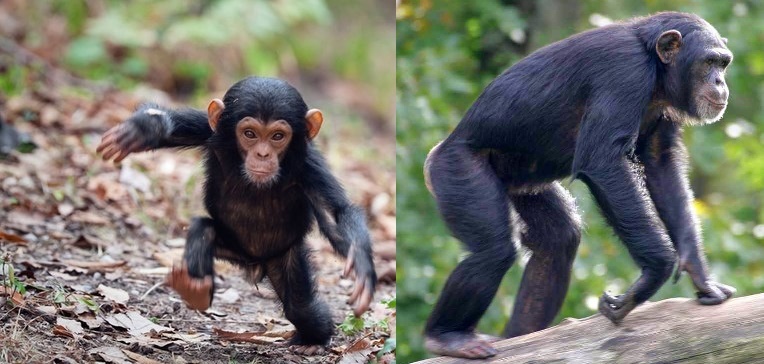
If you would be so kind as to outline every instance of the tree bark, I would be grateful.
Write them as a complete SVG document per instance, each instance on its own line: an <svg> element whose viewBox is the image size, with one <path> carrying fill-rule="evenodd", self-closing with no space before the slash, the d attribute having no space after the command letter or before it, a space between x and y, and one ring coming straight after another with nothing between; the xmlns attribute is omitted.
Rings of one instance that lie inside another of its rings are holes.
<svg viewBox="0 0 764 364"><path fill-rule="evenodd" d="M764 293L750 296L735 298L717 306L701 306L694 300L678 298L643 304L628 315L620 325L616 326L600 314L581 319L565 319L559 325L534 333L493 343L499 354L485 362L520 363L730 363L764 363ZM465 363L464 359L441 357L417 362L422 363Z"/></svg>

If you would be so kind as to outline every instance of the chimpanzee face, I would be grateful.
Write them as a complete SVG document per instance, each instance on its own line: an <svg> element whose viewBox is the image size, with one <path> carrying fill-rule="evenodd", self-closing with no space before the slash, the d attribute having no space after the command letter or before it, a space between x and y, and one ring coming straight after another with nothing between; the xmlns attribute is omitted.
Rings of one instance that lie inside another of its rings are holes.
<svg viewBox="0 0 764 364"><path fill-rule="evenodd" d="M732 59L732 53L728 50L724 41L717 35L706 32L700 32L694 37L699 39L688 39L701 44L693 56L689 72L692 87L689 108L690 115L695 117L704 124L718 121L722 117L727 106L729 91L725 79L726 70Z"/></svg>
<svg viewBox="0 0 764 364"><path fill-rule="evenodd" d="M212 100L208 107L208 117L210 126L214 131L219 145L223 145L227 148L235 146L238 156L229 157L241 170L242 176L258 188L268 188L279 182L281 176L288 173L289 169L285 159L298 159L308 142L316 136L323 122L322 113L317 108L305 111L307 107L298 92L284 81L254 77L242 80L230 88L225 97L225 101L218 99Z"/></svg>
<svg viewBox="0 0 764 364"><path fill-rule="evenodd" d="M672 104L683 116L685 122L693 124L705 124L712 123L721 119L727 106L729 92L725 79L726 70L733 58L732 54L726 46L726 39L720 37L716 32L706 31L695 31L684 37L672 38L670 45L664 47L664 56L658 55L667 60L668 76L670 83L670 97L676 100ZM663 44L670 44L666 40Z"/></svg>

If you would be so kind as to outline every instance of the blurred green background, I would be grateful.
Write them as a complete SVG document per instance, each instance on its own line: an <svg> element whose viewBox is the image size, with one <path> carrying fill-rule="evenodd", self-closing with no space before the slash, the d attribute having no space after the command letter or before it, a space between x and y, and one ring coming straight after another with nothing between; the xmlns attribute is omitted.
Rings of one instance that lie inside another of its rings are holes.
<svg viewBox="0 0 764 364"><path fill-rule="evenodd" d="M127 2L112 0L3 0L0 5L0 106L8 99L21 93L63 84L67 87L86 85L85 93L100 84L110 90L138 91L139 97L160 102L170 99L198 107L204 106L211 95L218 97L233 83L250 74L284 78L299 88L310 104L321 107L330 118L326 127L334 128L340 120L359 129L354 136L373 139L382 131L392 145L392 132L394 128L394 5L384 0L305 0L283 1L255 0L172 0L162 1L140 0ZM391 169L395 163L389 152L383 159ZM140 91L147 88L162 91L165 95L148 92Z"/></svg>
<svg viewBox="0 0 764 364"><path fill-rule="evenodd" d="M485 86L499 73L534 50L575 33L614 21L666 10L693 12L708 20L726 38L735 57L727 76L731 94L729 107L722 121L709 126L687 130L686 138L692 161L691 179L696 198L695 208L701 218L706 250L712 271L720 281L736 286L739 295L750 295L764 290L764 210L761 205L764 194L764 50L764 1L669 0L617 1L489 0L472 2L423 0L401 2L397 10L397 159L398 263L398 361L404 363L427 357L421 346L423 325L447 277L464 253L460 243L450 235L439 217L433 200L423 185L422 165L428 150L449 133ZM585 220L585 230L575 263L571 287L557 322L564 317L584 317L596 313L597 298L605 290L622 293L639 274L623 246L604 222L584 185L576 180L571 186ZM499 335L510 313L524 263L520 258L506 277L493 303L479 325L480 331ZM674 297L694 297L694 290L686 276L676 285L666 284L652 300Z"/></svg>

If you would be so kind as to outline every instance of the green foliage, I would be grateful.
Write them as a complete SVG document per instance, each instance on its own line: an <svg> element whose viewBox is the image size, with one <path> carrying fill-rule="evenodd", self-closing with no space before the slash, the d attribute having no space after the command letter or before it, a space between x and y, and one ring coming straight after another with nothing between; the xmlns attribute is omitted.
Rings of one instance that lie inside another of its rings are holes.
<svg viewBox="0 0 764 364"><path fill-rule="evenodd" d="M19 95L24 89L24 81L30 72L24 67L12 65L7 68L6 73L0 73L0 94L9 95Z"/></svg>
<svg viewBox="0 0 764 364"><path fill-rule="evenodd" d="M2 275L2 280L0 280L0 286L4 286L11 289L12 291L17 292L22 295L26 293L26 287L25 283L21 281L16 277L13 265L8 262L4 259L0 259L0 275ZM12 302L9 299L8 302Z"/></svg>
<svg viewBox="0 0 764 364"><path fill-rule="evenodd" d="M403 341L396 353L401 363L425 358L421 333L425 322L448 275L464 254L462 247L447 231L423 182L422 164L429 149L448 135L483 88L504 69L534 49L576 32L594 27L591 21L593 13L613 20L668 10L694 12L708 20L727 38L735 57L727 76L731 94L730 105L723 120L714 125L688 130L685 137L692 160L692 185L697 197L695 206L704 229L705 246L711 269L720 281L737 287L740 296L764 291L764 209L762 205L764 182L764 58L761 35L764 31L761 8L749 2L685 1L646 1L587 0L572 2L549 1L537 3L535 9L520 9L496 0L473 2L437 2L423 1L402 1L397 14L397 133L398 281L397 294L402 300L402 309L398 310L399 336ZM623 292L640 274L625 249L601 217L585 186L580 181L568 184L576 198L586 224L584 234L573 269L571 286L559 319L566 317L584 317L596 313L597 300L602 291ZM499 334L510 315L525 259L520 259L508 273L493 303L479 325L479 330L492 334ZM694 289L686 277L676 285L666 284L652 300L674 297L694 297Z"/></svg>
<svg viewBox="0 0 764 364"><path fill-rule="evenodd" d="M386 339L382 349L377 353L376 357L379 359L385 354L393 352L396 350L396 338L393 337L391 338ZM394 364L395 362L394 361L390 364Z"/></svg>
<svg viewBox="0 0 764 364"><path fill-rule="evenodd" d="M275 74L283 54L293 53L289 39L300 37L295 31L306 24L328 24L332 19L331 12L323 0L304 0L285 2L275 2L264 0L236 0L213 2L192 2L177 0L158 2L144 0L132 2L110 1L104 12L96 17L89 18L83 1L66 2L70 7L57 0L53 8L62 13L67 20L68 28L73 39L68 45L64 61L71 68L87 78L110 79L121 84L131 84L130 80L148 76L147 54L153 57L181 52L187 57L172 57L168 68L184 79L189 78L199 85L209 78L213 60L217 59L216 50L228 49L245 55L243 74ZM199 47L208 48L207 52L199 53Z"/></svg>
<svg viewBox="0 0 764 364"><path fill-rule="evenodd" d="M394 296L391 298L386 300L382 300L381 303L385 304L387 308L394 309L396 308L396 297Z"/></svg>
<svg viewBox="0 0 764 364"><path fill-rule="evenodd" d="M338 325L338 329L346 335L350 336L361 331L365 326L365 322L363 318L357 317L353 315L348 315L342 323Z"/></svg>

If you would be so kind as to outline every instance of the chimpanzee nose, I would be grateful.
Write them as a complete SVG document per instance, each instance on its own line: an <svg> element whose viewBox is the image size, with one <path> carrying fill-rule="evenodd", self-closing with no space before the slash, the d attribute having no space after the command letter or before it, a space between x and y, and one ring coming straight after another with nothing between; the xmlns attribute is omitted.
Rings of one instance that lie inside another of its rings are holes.
<svg viewBox="0 0 764 364"><path fill-rule="evenodd" d="M715 84L718 86L720 86L724 85L724 81L723 78L719 77L716 77L715 82Z"/></svg>

